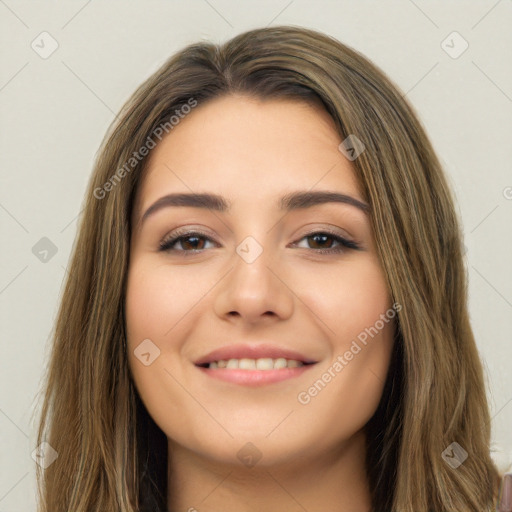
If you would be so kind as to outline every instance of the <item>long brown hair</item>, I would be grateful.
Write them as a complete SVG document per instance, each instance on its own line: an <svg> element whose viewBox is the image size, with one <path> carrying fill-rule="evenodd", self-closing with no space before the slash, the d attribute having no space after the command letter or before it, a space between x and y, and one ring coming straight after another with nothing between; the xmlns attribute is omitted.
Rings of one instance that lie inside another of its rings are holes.
<svg viewBox="0 0 512 512"><path fill-rule="evenodd" d="M132 94L103 140L92 174L56 322L37 442L47 441L59 457L43 471L37 467L40 512L148 511L166 510L167 440L141 403L128 369L124 315L125 286L129 259L130 215L147 159L131 160L161 125L173 129L169 119L186 106L234 93L265 99L287 98L321 103L334 120L342 140L354 134L367 148L353 163L364 196L371 206L371 220L379 255L394 301L400 303L393 357L380 406L366 427L368 443L367 462L374 512L492 511L500 479L489 453L490 421L482 368L468 316L466 271L463 258L460 222L455 212L454 201L440 164L416 114L395 85L366 58L328 35L299 27L284 26L250 30L221 45L202 42L188 46L170 58ZM455 442L467 452L468 458L455 469L442 455Z"/></svg>

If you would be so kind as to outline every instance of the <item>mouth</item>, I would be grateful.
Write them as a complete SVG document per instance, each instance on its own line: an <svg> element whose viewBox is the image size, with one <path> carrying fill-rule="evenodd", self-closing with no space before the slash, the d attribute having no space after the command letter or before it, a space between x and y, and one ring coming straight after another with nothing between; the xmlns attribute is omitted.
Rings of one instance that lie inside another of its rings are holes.
<svg viewBox="0 0 512 512"><path fill-rule="evenodd" d="M248 386L261 386L275 383L294 378L301 375L317 363L301 363L296 366L284 366L280 368L262 369L233 367L229 368L227 367L221 368L214 362L205 365L196 367L208 377L234 384ZM254 365L254 360L244 360L251 363L245 363L241 360L242 366L247 365ZM278 366L286 363L286 359L281 363L279 359L275 361ZM294 361L289 361L292 365L300 362ZM236 362L230 364L234 365L238 360L229 360Z"/></svg>
<svg viewBox="0 0 512 512"><path fill-rule="evenodd" d="M193 364L206 376L232 383L249 386L260 386L278 382L299 376L314 366L317 362L294 351L269 345L236 345L222 348L214 351Z"/></svg>
<svg viewBox="0 0 512 512"><path fill-rule="evenodd" d="M260 358L256 359L246 358L237 359L233 358L228 360L225 359L215 360L201 364L195 365L197 366L213 370L221 369L234 370L242 370L246 371L255 370L265 371L278 370L286 368L297 368L302 366L315 364L315 362L306 362L295 359L287 359L282 357L280 358Z"/></svg>

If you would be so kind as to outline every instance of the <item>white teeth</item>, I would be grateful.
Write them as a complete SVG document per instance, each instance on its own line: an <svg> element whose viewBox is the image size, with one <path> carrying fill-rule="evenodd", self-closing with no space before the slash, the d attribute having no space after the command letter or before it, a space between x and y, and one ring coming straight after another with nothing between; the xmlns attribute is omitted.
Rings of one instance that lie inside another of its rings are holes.
<svg viewBox="0 0 512 512"><path fill-rule="evenodd" d="M239 369L256 369L256 361L253 359L243 358L238 361L238 365Z"/></svg>
<svg viewBox="0 0 512 512"><path fill-rule="evenodd" d="M222 360L211 362L208 367L210 369L225 368L230 369L257 370L267 370L287 368L293 368L303 366L302 361L292 360L288 360L284 358L278 358L274 359L270 358L263 358L257 359L244 358L240 359L236 359Z"/></svg>
<svg viewBox="0 0 512 512"><path fill-rule="evenodd" d="M274 361L274 369L276 369L285 368L287 365L287 360L284 358L279 358Z"/></svg>
<svg viewBox="0 0 512 512"><path fill-rule="evenodd" d="M262 358L256 360L256 368L260 370L266 370L273 369L274 367L274 362L272 358Z"/></svg>

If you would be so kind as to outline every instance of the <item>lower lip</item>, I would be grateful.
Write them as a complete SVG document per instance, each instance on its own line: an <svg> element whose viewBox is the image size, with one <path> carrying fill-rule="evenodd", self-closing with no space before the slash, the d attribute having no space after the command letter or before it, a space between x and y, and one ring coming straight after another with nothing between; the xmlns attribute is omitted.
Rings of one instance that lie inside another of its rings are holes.
<svg viewBox="0 0 512 512"><path fill-rule="evenodd" d="M298 367L277 369L273 370L256 370L218 369L212 369L201 367L196 367L204 372L207 376L236 384L250 386L261 386L286 380L299 376L315 365L309 364Z"/></svg>

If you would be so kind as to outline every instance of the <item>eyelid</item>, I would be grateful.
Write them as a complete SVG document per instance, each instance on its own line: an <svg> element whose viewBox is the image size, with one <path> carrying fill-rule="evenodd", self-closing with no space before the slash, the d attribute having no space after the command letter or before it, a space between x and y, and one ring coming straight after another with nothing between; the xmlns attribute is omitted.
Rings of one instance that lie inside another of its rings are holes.
<svg viewBox="0 0 512 512"><path fill-rule="evenodd" d="M306 236L320 232L328 233L332 235L341 237L351 241L360 245L362 245L359 241L346 230L335 225L324 224L315 223L309 224L302 228L305 232L299 237L301 239ZM188 234L191 232L199 234L212 239L216 239L216 235L208 230L192 224L193 225L186 225L178 227L164 236L164 239L173 238L184 234Z"/></svg>
<svg viewBox="0 0 512 512"><path fill-rule="evenodd" d="M300 233L304 228L304 232L301 236L301 238L316 233L321 232L328 233L332 235L341 237L354 242L355 243L359 243L347 230L335 225L314 223L315 224L309 224L303 228L301 228Z"/></svg>

